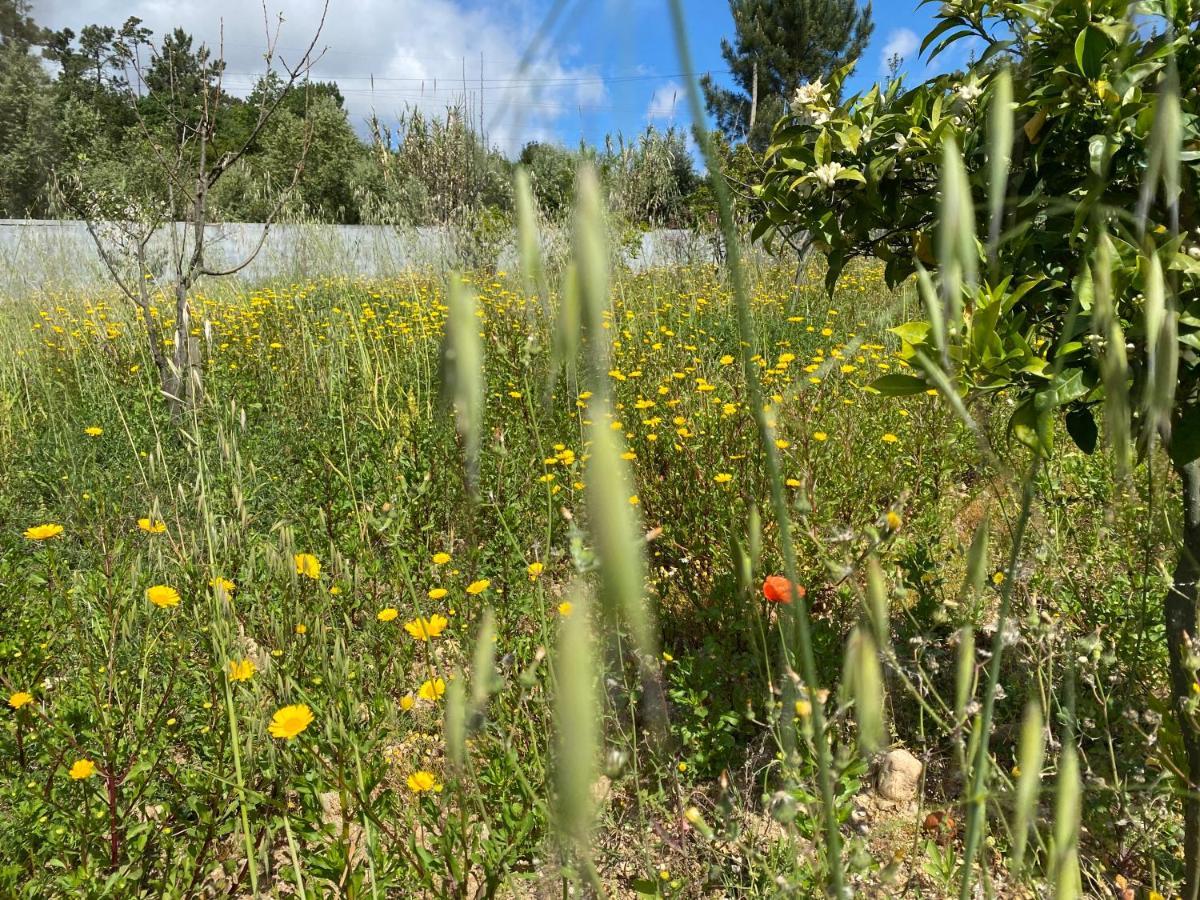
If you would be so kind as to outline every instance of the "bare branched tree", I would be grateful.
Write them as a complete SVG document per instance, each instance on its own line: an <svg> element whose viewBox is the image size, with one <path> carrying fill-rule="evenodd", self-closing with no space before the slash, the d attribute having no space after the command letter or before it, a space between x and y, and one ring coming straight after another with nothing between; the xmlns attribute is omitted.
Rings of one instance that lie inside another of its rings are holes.
<svg viewBox="0 0 1200 900"><path fill-rule="evenodd" d="M326 0L310 43L299 58L291 63L276 53L283 15L272 21L264 0L265 70L262 83L270 89L258 91L251 126L234 147L218 152L215 142L219 114L229 99L223 88L223 33L215 60L203 45L195 54L180 52L179 35L165 37L160 48L150 43L148 33L132 19L116 45L132 75L127 94L155 178L162 191L96 190L77 175L59 186L61 201L85 222L104 265L120 292L136 305L143 321L164 397L175 417L195 406L202 389L202 356L189 297L200 278L230 276L250 265L264 246L271 228L298 185L311 142L311 130L307 124L301 150L288 184L279 192L254 246L240 259L220 266L209 263L207 227L212 218L211 196L218 182L254 147L285 100L297 89L307 90L311 70L322 54L316 49L329 6ZM151 243L164 230L168 252L162 275L169 282L175 315L169 355L161 322L151 304ZM147 71L156 79L145 96Z"/></svg>

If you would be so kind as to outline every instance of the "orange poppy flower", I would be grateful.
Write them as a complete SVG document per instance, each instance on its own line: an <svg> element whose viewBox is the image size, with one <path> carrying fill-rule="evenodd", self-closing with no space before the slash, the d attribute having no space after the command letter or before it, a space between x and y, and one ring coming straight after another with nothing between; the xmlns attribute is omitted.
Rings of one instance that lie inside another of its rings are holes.
<svg viewBox="0 0 1200 900"><path fill-rule="evenodd" d="M806 593L804 587L790 583L786 577L777 575L767 576L763 584L763 594L766 600L775 603L786 604L791 603L795 596L803 598Z"/></svg>

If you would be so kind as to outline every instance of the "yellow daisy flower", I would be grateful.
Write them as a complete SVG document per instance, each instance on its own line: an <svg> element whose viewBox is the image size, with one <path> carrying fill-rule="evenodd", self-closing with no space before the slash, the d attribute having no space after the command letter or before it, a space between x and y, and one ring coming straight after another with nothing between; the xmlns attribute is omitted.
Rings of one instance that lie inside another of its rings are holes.
<svg viewBox="0 0 1200 900"><path fill-rule="evenodd" d="M55 538L61 535L64 531L63 526L53 523L48 523L30 527L23 532L24 537L33 541L43 541Z"/></svg>
<svg viewBox="0 0 1200 900"><path fill-rule="evenodd" d="M320 562L314 555L307 553L294 554L294 560L296 573L313 580L319 579L321 570L321 566Z"/></svg>
<svg viewBox="0 0 1200 900"><path fill-rule="evenodd" d="M305 704L296 704L282 707L274 713L268 729L271 736L278 739L291 740L304 731L314 721L314 717L309 707Z"/></svg>
<svg viewBox="0 0 1200 900"><path fill-rule="evenodd" d="M149 601L159 608L172 608L178 606L181 600L179 592L172 587L165 585L155 585L146 590L146 596Z"/></svg>
<svg viewBox="0 0 1200 900"><path fill-rule="evenodd" d="M441 634L448 625L448 619L438 614L435 614L428 618L419 618L405 623L404 628L414 639L426 641Z"/></svg>
<svg viewBox="0 0 1200 900"><path fill-rule="evenodd" d="M418 696L424 700L435 702L444 695L446 688L446 682L440 677L423 682L418 691Z"/></svg>
<svg viewBox="0 0 1200 900"><path fill-rule="evenodd" d="M443 789L443 785L437 781L433 773L424 770L420 770L407 777L407 785L412 792L416 793L429 792L427 791L439 792Z"/></svg>
<svg viewBox="0 0 1200 900"><path fill-rule="evenodd" d="M254 675L257 670L255 663L251 660L246 658L239 660L229 662L229 676L232 681L247 681Z"/></svg>

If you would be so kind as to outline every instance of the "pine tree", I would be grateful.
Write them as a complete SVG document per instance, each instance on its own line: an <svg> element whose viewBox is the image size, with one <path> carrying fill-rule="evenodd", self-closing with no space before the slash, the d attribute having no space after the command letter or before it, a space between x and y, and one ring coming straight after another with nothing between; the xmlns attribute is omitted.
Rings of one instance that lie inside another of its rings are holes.
<svg viewBox="0 0 1200 900"><path fill-rule="evenodd" d="M860 57L873 30L870 2L861 8L856 0L729 0L736 30L735 43L722 39L722 55L730 69L735 86L734 90L717 85L709 75L702 78L707 104L721 131L732 141L746 140L757 149L765 147L773 123L784 113L789 96L803 83L826 77L834 70Z"/></svg>
<svg viewBox="0 0 1200 900"><path fill-rule="evenodd" d="M0 217L45 216L47 209L46 185L49 170L54 161L56 140L51 103L52 98L50 78L34 54L34 50L45 43L49 33L29 16L30 6L26 0L0 0Z"/></svg>

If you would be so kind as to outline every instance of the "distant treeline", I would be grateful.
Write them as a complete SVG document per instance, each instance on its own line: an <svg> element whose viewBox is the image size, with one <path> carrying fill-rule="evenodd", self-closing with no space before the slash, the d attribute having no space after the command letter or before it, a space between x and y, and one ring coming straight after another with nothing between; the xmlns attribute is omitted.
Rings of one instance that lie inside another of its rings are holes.
<svg viewBox="0 0 1200 900"><path fill-rule="evenodd" d="M371 122L367 140L355 132L336 83L308 82L287 92L274 114L207 199L213 221L263 221L286 194L282 219L352 224L437 225L507 223L512 209L512 173L517 162L527 167L542 214L553 221L568 214L577 166L586 157L600 171L611 209L623 224L635 227L691 227L712 221L714 206L706 177L697 168L681 130L647 128L633 139L609 139L600 147L528 143L515 161L489 146L459 107L434 117L411 109L392 122ZM224 63L180 28L158 39L135 18L120 28L96 25L53 32L35 23L24 0L0 0L0 216L12 218L74 217L81 201L92 207L99 196L110 211L128 197L130 214L151 205L170 210L187 191L173 189L156 154L171 143L169 133L200 121L200 104L209 103L211 127L202 149L213 160L253 136L259 111L282 93L285 82L274 73L261 77L246 97L232 96L221 87ZM754 167L753 153L721 143L732 165L748 174Z"/></svg>

